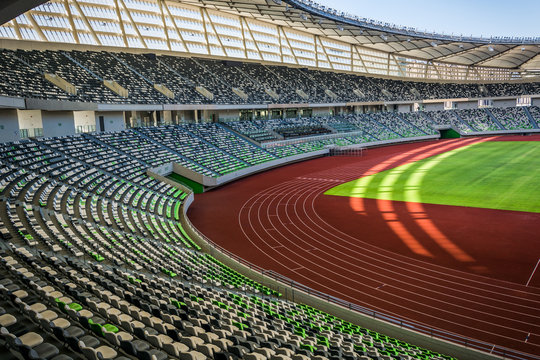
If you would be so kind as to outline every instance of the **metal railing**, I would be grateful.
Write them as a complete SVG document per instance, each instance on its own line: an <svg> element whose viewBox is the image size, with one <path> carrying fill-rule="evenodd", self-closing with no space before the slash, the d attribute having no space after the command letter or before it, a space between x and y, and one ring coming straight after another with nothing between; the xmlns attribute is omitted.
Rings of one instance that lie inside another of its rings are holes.
<svg viewBox="0 0 540 360"><path fill-rule="evenodd" d="M304 285L271 270L267 270L246 260L215 243L203 234L194 226L186 215L184 219L189 228L210 246L210 247L253 271L260 273L260 274L291 288L291 289L303 292L329 303L334 304L369 317L392 324L401 328L414 331L435 338L451 342L464 347L485 352L505 359L522 360L539 360L540 356L535 355L522 352L468 337L421 323L413 320L407 319L377 311L349 302Z"/></svg>

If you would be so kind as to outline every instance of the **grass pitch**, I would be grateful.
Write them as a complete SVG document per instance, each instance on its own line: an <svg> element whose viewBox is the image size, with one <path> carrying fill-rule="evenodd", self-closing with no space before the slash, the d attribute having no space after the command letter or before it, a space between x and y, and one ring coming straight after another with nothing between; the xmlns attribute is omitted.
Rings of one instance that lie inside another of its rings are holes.
<svg viewBox="0 0 540 360"><path fill-rule="evenodd" d="M404 165L339 185L325 192L326 195L356 197L460 206L531 212L540 213L540 142L514 141L510 142L502 141L500 142L486 142L467 146L409 164Z"/></svg>

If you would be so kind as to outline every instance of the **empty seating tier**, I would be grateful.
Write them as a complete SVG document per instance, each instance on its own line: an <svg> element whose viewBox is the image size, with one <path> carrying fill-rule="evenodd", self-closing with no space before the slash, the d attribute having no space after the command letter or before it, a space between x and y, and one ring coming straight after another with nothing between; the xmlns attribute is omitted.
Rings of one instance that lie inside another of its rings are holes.
<svg viewBox="0 0 540 360"><path fill-rule="evenodd" d="M2 240L0 244L0 350L4 354L21 354L24 358L61 360L76 359L228 359L365 359L370 358L447 359L451 358L356 325L311 307L282 299L278 292L240 274L202 250L191 238L180 220L183 203L188 193L145 176L143 169L161 163L158 157L173 161L180 155L166 146L156 148L156 132L181 132L214 150L250 164L279 157L246 141L232 147L234 134L217 124L191 126L133 130L114 133L30 140L0 145L0 224ZM296 151L312 151L328 144L347 144L364 141L363 137L345 136L340 138L307 142L295 146Z"/></svg>
<svg viewBox="0 0 540 360"><path fill-rule="evenodd" d="M432 99L473 98L532 95L538 94L540 87L537 83L456 84L450 83L428 83L383 79L326 71L248 63L237 63L191 57L187 58L167 55L119 53L88 51L76 51L0 50L0 73L3 79L0 83L0 95L32 98L103 103L178 104L259 104L334 103L376 101L406 101ZM70 94L50 83L44 77L45 73L58 76L75 86L78 94ZM106 87L103 81L113 81L128 92L121 94ZM167 95L157 90L156 85L165 86L172 94ZM200 86L213 95L205 96L196 90Z"/></svg>

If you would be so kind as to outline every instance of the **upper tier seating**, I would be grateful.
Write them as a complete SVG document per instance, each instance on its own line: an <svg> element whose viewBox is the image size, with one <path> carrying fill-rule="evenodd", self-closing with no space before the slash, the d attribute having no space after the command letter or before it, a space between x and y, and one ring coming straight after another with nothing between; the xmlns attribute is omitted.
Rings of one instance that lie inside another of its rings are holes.
<svg viewBox="0 0 540 360"><path fill-rule="evenodd" d="M538 83L457 84L449 83L426 83L366 77L358 75L273 65L227 62L215 60L164 55L119 53L87 51L52 51L0 50L0 95L32 98L103 103L182 104L258 104L333 103L371 101L393 101L433 99L474 98L494 96L516 96L538 94L540 87ZM76 87L78 93L72 96L43 78L44 73L56 74ZM128 91L128 97L119 95L103 85L103 80L113 80ZM172 92L172 96L166 95L153 87L161 84ZM214 98L208 98L197 91L196 87L203 87L212 94ZM246 98L234 92L235 88L246 94ZM274 97L264 90L270 90Z"/></svg>
<svg viewBox="0 0 540 360"><path fill-rule="evenodd" d="M134 72L119 61L116 58L112 53L102 52L91 52L72 51L69 55L83 66L93 72L104 80L110 80L115 81L129 92L129 98L137 103L170 103L169 99L157 91L138 74Z"/></svg>
<svg viewBox="0 0 540 360"><path fill-rule="evenodd" d="M194 87L198 85L188 78L171 67L167 66L165 61L161 61L156 57L149 57L126 53L119 53L115 55L143 76L154 84L164 85L174 93L174 100L180 103L205 104L210 101L196 91ZM189 75L192 71L189 70L184 73Z"/></svg>
<svg viewBox="0 0 540 360"><path fill-rule="evenodd" d="M45 73L55 74L72 84L76 86L78 96L83 100L88 102L119 103L127 103L129 100L120 96L104 86L102 81L80 66L71 60L66 56L67 52L61 52L48 50L44 51L27 51L19 50L15 53L20 57L26 59L31 65Z"/></svg>
<svg viewBox="0 0 540 360"><path fill-rule="evenodd" d="M2 95L13 96L19 96L31 98L65 100L75 101L80 100L77 96L68 94L45 79L42 74L37 68L28 66L28 62L23 58L16 58L17 54L14 51L1 49L0 52L0 72L2 80L2 85L0 88L3 92Z"/></svg>

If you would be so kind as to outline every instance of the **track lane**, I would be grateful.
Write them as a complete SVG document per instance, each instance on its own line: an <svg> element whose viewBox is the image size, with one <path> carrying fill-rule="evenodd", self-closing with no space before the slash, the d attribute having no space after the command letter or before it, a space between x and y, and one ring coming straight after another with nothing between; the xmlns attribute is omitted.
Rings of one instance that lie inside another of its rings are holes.
<svg viewBox="0 0 540 360"><path fill-rule="evenodd" d="M336 185L338 181L349 181L366 174L372 166L359 166L351 159L342 159L343 166L334 166L329 169L299 172L296 177L275 185L269 183L256 185L246 179L239 182L247 182L254 192L249 193L250 197L242 196L240 210L236 204L238 214L237 223L241 230L231 228L236 237L241 233L242 237L232 248L242 248L236 244L251 241L250 248L258 251L254 257L260 260L255 262L314 288L362 305L366 297L370 297L369 307L386 312L394 312L400 316L411 314L412 319L423 318L427 323L455 330L481 340L490 339L495 343L517 349L538 350L539 343L540 290L536 287L525 288L521 285L498 279L494 279L425 261L381 248L375 244L367 243L328 224L317 210L323 190ZM442 144L449 148L463 146L463 140L403 146L408 149L399 155L398 162L390 160L392 156L385 157L387 163L379 171L421 157L423 152L428 153ZM480 321L488 330L468 325L461 321L461 317ZM213 240L218 240L197 223L190 211L189 216L195 224ZM429 314L435 312L446 312L456 316L437 317ZM351 279L351 271L365 275ZM418 232L412 223L408 225L413 232ZM524 340L528 332L532 332L526 344ZM378 158L377 164L385 163ZM280 168L269 173L280 172Z"/></svg>

